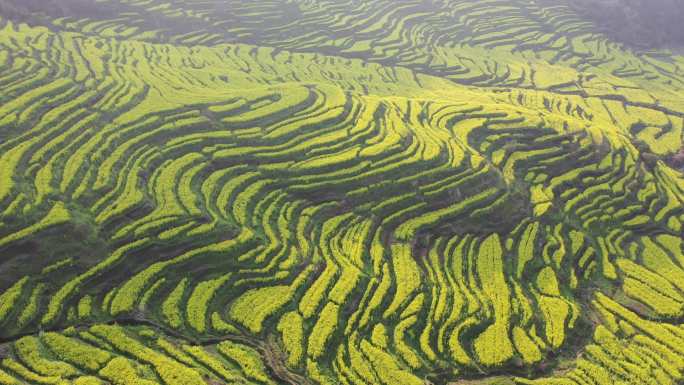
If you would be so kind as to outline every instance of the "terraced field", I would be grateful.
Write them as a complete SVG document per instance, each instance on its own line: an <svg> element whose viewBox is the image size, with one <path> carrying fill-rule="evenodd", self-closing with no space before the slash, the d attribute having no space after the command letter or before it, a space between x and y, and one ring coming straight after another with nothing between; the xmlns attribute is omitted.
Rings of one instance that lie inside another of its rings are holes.
<svg viewBox="0 0 684 385"><path fill-rule="evenodd" d="M563 0L262 0L63 0L54 8L35 1L0 0L0 384L147 385L289 384L298 385L531 384L535 385L676 384L684 383L684 176L672 157L684 147L684 57L665 50L638 51L608 38Z"/></svg>

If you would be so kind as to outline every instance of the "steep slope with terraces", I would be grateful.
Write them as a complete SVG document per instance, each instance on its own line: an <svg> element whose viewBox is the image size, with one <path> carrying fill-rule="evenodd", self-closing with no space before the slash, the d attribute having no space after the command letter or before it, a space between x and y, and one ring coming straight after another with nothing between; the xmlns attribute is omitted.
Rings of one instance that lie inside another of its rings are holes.
<svg viewBox="0 0 684 385"><path fill-rule="evenodd" d="M610 37L568 3L547 1L367 0L360 1L70 0L51 8L43 2L0 0L0 384L164 384L168 385L265 384L447 384L466 379L484 384L676 384L684 381L684 177L677 167L684 131L684 58L664 49L640 51Z"/></svg>

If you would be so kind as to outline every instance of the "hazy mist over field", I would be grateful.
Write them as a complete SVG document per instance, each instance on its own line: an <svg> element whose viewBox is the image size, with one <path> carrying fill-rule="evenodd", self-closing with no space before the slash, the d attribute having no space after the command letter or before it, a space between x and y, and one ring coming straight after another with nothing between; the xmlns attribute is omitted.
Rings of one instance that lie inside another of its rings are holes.
<svg viewBox="0 0 684 385"><path fill-rule="evenodd" d="M684 1L678 0L537 0L538 3L552 5L570 5L594 21L600 30L618 40L641 49L663 48L684 49ZM18 15L25 17L49 11L53 15L68 15L79 14L92 17L106 17L118 8L106 3L97 3L91 0L0 0L0 12L6 15ZM440 1L424 0L423 9L430 10L434 4ZM286 8L291 7L294 1L287 1L282 5ZM347 3L358 3L360 0L354 0ZM475 3L479 0L465 0ZM185 28L181 24L175 28ZM154 19L150 21L151 25L155 23ZM504 0L501 4L507 4Z"/></svg>
<svg viewBox="0 0 684 385"><path fill-rule="evenodd" d="M670 47L678 49L684 48L684 2L680 0L575 0L572 1L579 10L593 19L601 29L601 30L622 41L636 45L640 48L645 49L663 47Z"/></svg>

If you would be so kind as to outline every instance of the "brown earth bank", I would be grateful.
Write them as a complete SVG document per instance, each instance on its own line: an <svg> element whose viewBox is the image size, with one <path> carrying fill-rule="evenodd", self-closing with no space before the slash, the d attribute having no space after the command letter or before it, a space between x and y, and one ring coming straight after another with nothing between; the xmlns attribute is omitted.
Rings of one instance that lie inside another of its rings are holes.
<svg viewBox="0 0 684 385"><path fill-rule="evenodd" d="M684 147L682 147L679 151L679 152L675 154L670 158L670 162L671 166L684 172Z"/></svg>

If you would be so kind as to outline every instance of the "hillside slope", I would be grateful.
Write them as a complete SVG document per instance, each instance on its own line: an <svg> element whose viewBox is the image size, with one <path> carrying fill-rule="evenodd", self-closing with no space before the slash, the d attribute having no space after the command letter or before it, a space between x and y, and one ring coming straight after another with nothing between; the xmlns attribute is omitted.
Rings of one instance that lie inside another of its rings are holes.
<svg viewBox="0 0 684 385"><path fill-rule="evenodd" d="M684 380L684 176L676 169L684 133L684 58L665 50L636 51L611 38L568 3L542 1L370 0L342 2L322 0L235 1L69 0L50 8L42 2L0 0L0 384L341 384L445 384L467 379L483 383L548 384L676 384Z"/></svg>

